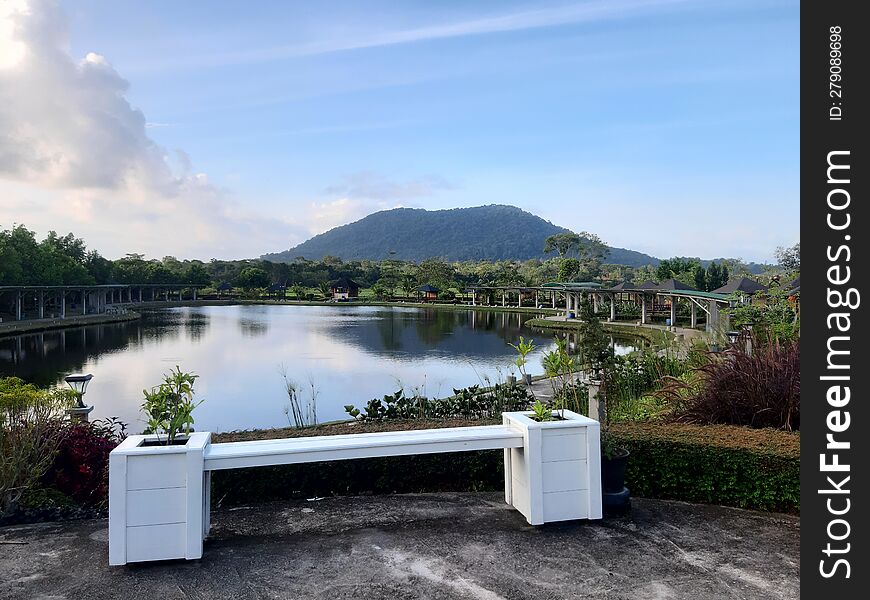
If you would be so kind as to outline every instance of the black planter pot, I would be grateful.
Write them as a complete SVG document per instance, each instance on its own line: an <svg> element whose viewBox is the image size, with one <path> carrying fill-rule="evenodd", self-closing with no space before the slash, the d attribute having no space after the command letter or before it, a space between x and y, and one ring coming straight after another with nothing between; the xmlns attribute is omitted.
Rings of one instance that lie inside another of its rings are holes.
<svg viewBox="0 0 870 600"><path fill-rule="evenodd" d="M625 514L630 508L630 493L625 484L625 469L630 454L627 449L620 448L615 450L610 458L602 455L601 466L603 506L605 515Z"/></svg>
<svg viewBox="0 0 870 600"><path fill-rule="evenodd" d="M602 491L605 493L614 493L619 492L625 487L624 482L625 468L630 454L628 450L619 448L615 450L612 457L602 456L601 472L602 474Z"/></svg>

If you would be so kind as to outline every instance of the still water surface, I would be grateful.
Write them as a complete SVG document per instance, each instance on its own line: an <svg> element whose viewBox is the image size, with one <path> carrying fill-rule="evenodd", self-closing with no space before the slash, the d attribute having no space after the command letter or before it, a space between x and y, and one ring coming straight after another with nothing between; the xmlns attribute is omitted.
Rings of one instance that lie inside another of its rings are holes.
<svg viewBox="0 0 870 600"><path fill-rule="evenodd" d="M200 375L196 386L198 398L206 400L195 412L196 429L216 431L288 426L284 412L287 402L281 370L300 388L303 401L309 397L312 384L317 396L317 413L319 422L345 418L344 404L360 405L403 387L433 397L450 395L452 388L505 379L516 354L510 346L522 336L534 338L540 346L529 362L528 372L542 373L541 355L553 347L553 335L523 327L531 315L482 311L338 305L334 306L221 306L176 308L147 312L140 321L90 326L0 339L0 375L15 375L44 386L62 382L64 374L86 371L94 375L86 396L86 403L96 406L91 418L118 416L136 433L144 427L140 410L143 389L158 384L163 373L176 365ZM617 352L626 352L634 347L634 340L616 339Z"/></svg>

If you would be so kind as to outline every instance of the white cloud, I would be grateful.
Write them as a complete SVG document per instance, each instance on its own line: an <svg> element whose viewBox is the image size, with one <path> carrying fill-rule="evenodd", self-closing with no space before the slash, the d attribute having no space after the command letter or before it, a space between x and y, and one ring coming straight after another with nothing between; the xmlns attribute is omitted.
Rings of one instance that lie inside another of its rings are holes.
<svg viewBox="0 0 870 600"><path fill-rule="evenodd" d="M71 229L109 257L133 251L160 257L166 254L206 258L254 256L267 248L288 244L305 233L304 229L280 219L263 217L238 206L227 191L211 184L206 174L194 171L190 158L182 151L169 152L150 139L144 113L130 105L126 95L129 85L104 57L92 51L79 61L69 55L65 17L53 0L5 1L0 3L0 132L0 224L22 223L38 231Z"/></svg>
<svg viewBox="0 0 870 600"><path fill-rule="evenodd" d="M309 206L309 216L308 223L311 234L318 234L338 226L360 219L372 211L368 202L345 197L330 201L322 202L312 202Z"/></svg>

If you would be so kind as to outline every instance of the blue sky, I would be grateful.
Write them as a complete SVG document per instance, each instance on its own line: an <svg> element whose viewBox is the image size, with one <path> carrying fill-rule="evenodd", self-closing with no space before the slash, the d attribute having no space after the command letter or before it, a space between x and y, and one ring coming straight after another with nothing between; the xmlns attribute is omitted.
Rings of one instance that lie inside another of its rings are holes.
<svg viewBox="0 0 870 600"><path fill-rule="evenodd" d="M310 235L381 209L406 206L434 209L495 203L514 204L570 229L594 231L609 243L666 257L674 255L727 256L770 261L775 246L796 243L799 229L799 4L781 1L649 0L561 2L196 2L76 0L45 8L65 24L72 63L94 52L106 62L89 61L130 84L120 95L147 123L139 142L163 156L177 188L164 210L151 211L153 190L131 192L131 205L117 206L119 190L102 180L79 189L65 176L51 185L8 169L0 172L16 195L33 195L44 208L56 202L83 204L70 227L110 255L138 249L152 255L239 257L286 249ZM193 233L168 225L174 201L186 220L206 212L204 227ZM174 241L143 227L127 231L116 222L136 219L151 223ZM107 133L76 132L76 143L88 144L87 133L102 141ZM33 229L51 228L45 217L34 215Z"/></svg>

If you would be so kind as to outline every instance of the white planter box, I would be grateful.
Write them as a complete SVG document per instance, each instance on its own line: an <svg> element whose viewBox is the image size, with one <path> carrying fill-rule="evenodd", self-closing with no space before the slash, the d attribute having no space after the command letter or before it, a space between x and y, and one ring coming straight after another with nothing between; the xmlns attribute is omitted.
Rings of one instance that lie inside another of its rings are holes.
<svg viewBox="0 0 870 600"><path fill-rule="evenodd" d="M202 540L208 532L209 516L209 473L203 470L204 449L210 444L211 433L191 433L185 445L159 446L146 446L146 442L158 439L156 435L137 435L129 437L111 452L109 463L109 565L121 565L132 562L186 558L191 559L202 558Z"/></svg>
<svg viewBox="0 0 870 600"><path fill-rule="evenodd" d="M539 525L550 522L580 519L602 519L602 504L600 464L600 422L565 409L565 420L540 422L530 419L531 412L503 412L503 424L523 431L524 443L522 448L505 448L505 500L524 515L530 524Z"/></svg>

